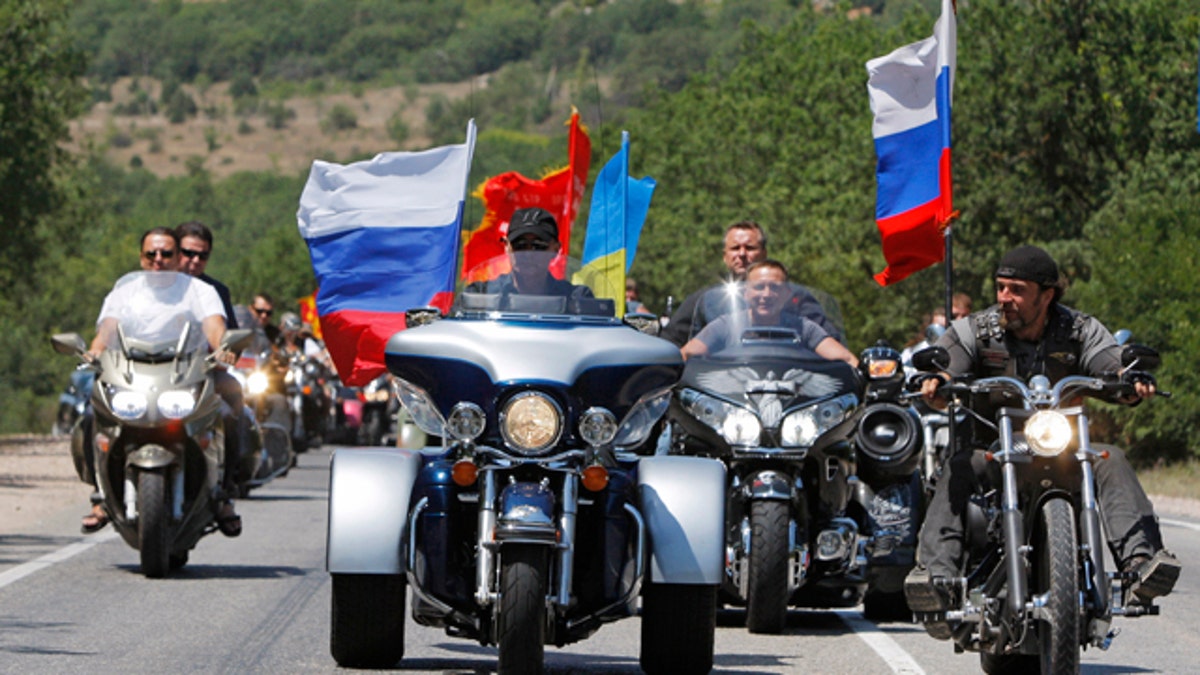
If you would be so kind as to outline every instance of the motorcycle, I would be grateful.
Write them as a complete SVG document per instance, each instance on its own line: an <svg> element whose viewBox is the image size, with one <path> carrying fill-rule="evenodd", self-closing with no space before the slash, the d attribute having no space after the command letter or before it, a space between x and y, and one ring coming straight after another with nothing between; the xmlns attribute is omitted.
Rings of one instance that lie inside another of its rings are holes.
<svg viewBox="0 0 1200 675"><path fill-rule="evenodd" d="M135 330L118 329L115 340L94 362L97 373L91 400L94 416L92 424L95 476L113 525L128 545L139 551L142 572L148 577L162 577L186 564L190 551L202 537L217 530L216 514L224 462L224 427L221 411L222 404L209 375L214 366L199 329L184 320L180 337L163 343L140 340ZM54 350L88 361L87 345L78 333L53 335ZM251 337L249 331L228 331L221 346L236 349Z"/></svg>
<svg viewBox="0 0 1200 675"><path fill-rule="evenodd" d="M319 447L327 431L331 397L326 388L329 377L329 373L323 364L316 358L297 353L289 356L285 381L287 388L287 395L292 414L292 446L297 453L304 452L312 447Z"/></svg>
<svg viewBox="0 0 1200 675"><path fill-rule="evenodd" d="M391 434L393 422L400 407L398 399L392 392L389 375L381 375L362 387L362 423L359 429L358 440L359 445L376 446L384 444L384 439Z"/></svg>
<svg viewBox="0 0 1200 675"><path fill-rule="evenodd" d="M720 581L723 468L719 462L698 458L647 456L652 430L665 411L682 364L676 347L614 318L611 299L463 292L448 317L433 308L409 310L406 329L389 340L385 357L402 407L427 436L442 443L422 448L355 448L333 453L327 565L333 581L331 651L339 666L391 667L404 656L404 592L411 590L411 614L419 625L443 628L447 634L498 647L499 673L541 672L546 644L560 646L587 638L605 623L635 615L640 593L642 610L641 667L648 673L707 673L712 667L717 585Z"/></svg>
<svg viewBox="0 0 1200 675"><path fill-rule="evenodd" d="M891 595L901 592L903 575L911 568L916 532L914 503L910 489L875 490L858 477L859 461L878 462L856 450L855 441L864 389L864 378L847 362L826 360L804 346L793 328L752 326L730 319L728 348L688 360L669 409L670 454L719 458L727 467L725 526L725 572L720 595L722 603L746 607L746 626L753 633L780 633L784 628L789 607L851 607L863 600L871 581L872 569L895 565Z"/></svg>
<svg viewBox="0 0 1200 675"><path fill-rule="evenodd" d="M241 418L247 427L242 434L247 443L242 453L239 477L239 497L247 497L250 491L287 474L296 461L291 441L292 417L287 401L278 384L272 385L280 379L272 373L273 365L270 349L263 352L246 351L241 354L235 367L231 372L243 386L246 410Z"/></svg>
<svg viewBox="0 0 1200 675"><path fill-rule="evenodd" d="M1103 377L1069 376L1052 385L1044 375L1035 375L1027 382L1008 376L953 380L939 386L939 394L950 398L950 411L963 410L1000 437L983 456L1000 474L999 488L970 498L966 522L967 576L944 581L957 609L918 615L919 621L946 621L958 650L979 651L984 672L1078 672L1081 647L1108 648L1117 632L1110 627L1115 616L1133 617L1158 614L1158 606L1130 602L1126 592L1133 579L1105 570L1106 539L1098 509L1094 464L1106 460L1090 443L1087 409L1078 402L1081 397L1104 397L1123 392L1161 363L1157 351L1137 344L1122 348L1122 373ZM942 347L932 347L915 355L914 364L926 374L945 370L950 358ZM991 420L970 408L972 397L1003 401Z"/></svg>
<svg viewBox="0 0 1200 675"><path fill-rule="evenodd" d="M70 434L78 419L85 414L95 378L95 371L87 365L82 365L71 373L70 381L66 389L59 397L59 404L52 430L52 435L59 436Z"/></svg>

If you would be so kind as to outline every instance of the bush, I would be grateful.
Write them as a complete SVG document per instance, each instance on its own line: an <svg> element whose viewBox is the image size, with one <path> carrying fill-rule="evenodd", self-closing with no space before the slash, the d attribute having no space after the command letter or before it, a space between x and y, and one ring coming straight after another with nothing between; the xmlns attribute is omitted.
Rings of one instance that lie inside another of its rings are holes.
<svg viewBox="0 0 1200 675"><path fill-rule="evenodd" d="M410 137L410 129L408 125L404 120L402 114L403 110L399 109L390 117L387 123L386 130L389 138L399 147L404 145Z"/></svg>
<svg viewBox="0 0 1200 675"><path fill-rule="evenodd" d="M358 127L356 114L347 105L338 103L334 105L320 124L322 131L328 134Z"/></svg>

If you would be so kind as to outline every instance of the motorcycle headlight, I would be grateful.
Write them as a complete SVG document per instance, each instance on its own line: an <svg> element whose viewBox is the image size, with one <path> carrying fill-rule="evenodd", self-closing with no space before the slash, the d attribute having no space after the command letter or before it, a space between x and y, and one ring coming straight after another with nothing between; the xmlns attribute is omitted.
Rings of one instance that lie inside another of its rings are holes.
<svg viewBox="0 0 1200 675"><path fill-rule="evenodd" d="M192 392L175 390L162 393L157 400L158 409L161 415L168 419L181 419L188 416L195 410L196 398Z"/></svg>
<svg viewBox="0 0 1200 675"><path fill-rule="evenodd" d="M134 391L119 391L112 395L110 405L115 416L123 420L133 420L143 417L148 409L148 399L143 393Z"/></svg>
<svg viewBox="0 0 1200 675"><path fill-rule="evenodd" d="M761 436L762 428L761 423L756 415L748 410L734 407L725 418L721 431L724 438L731 446L750 446L758 444Z"/></svg>
<svg viewBox="0 0 1200 675"><path fill-rule="evenodd" d="M472 441L483 433L486 423L485 413L480 406L469 402L459 402L454 408L447 419L446 430L451 437L457 440Z"/></svg>
<svg viewBox="0 0 1200 675"><path fill-rule="evenodd" d="M500 424L502 434L507 444L516 451L525 454L534 454L546 449L558 441L562 431L562 414L557 404L545 395L537 392L524 392L509 400L501 413Z"/></svg>
<svg viewBox="0 0 1200 675"><path fill-rule="evenodd" d="M1072 436L1072 431L1070 423L1064 415L1055 411L1044 410L1034 413L1027 421L1024 428L1026 439L1031 449L1035 454L1046 457L1053 457L1059 455L1070 443Z"/></svg>
<svg viewBox="0 0 1200 675"><path fill-rule="evenodd" d="M857 398L852 395L845 395L794 411L786 415L781 425L781 444L785 447L809 447L824 433L844 420L857 403Z"/></svg>
<svg viewBox="0 0 1200 675"><path fill-rule="evenodd" d="M246 390L249 395L259 395L265 392L269 385L269 379L265 373L261 371L255 371L248 376L246 383Z"/></svg>
<svg viewBox="0 0 1200 675"><path fill-rule="evenodd" d="M719 433L731 445L742 446L757 445L760 440L762 426L757 416L749 410L722 400L703 394L691 389L685 389L681 394L681 404L694 417Z"/></svg>
<svg viewBox="0 0 1200 675"><path fill-rule="evenodd" d="M631 448L641 445L649 436L658 421L666 411L669 405L672 390L668 387L663 389L643 395L625 416L613 441L614 445L621 449Z"/></svg>
<svg viewBox="0 0 1200 675"><path fill-rule="evenodd" d="M439 436L445 436L445 422L429 395L423 389L397 377L393 384L398 398L413 421L421 430L430 435Z"/></svg>
<svg viewBox="0 0 1200 675"><path fill-rule="evenodd" d="M605 446L613 440L617 431L617 422L615 416L606 409L597 407L588 409L581 418L579 424L580 437L589 445L595 447Z"/></svg>

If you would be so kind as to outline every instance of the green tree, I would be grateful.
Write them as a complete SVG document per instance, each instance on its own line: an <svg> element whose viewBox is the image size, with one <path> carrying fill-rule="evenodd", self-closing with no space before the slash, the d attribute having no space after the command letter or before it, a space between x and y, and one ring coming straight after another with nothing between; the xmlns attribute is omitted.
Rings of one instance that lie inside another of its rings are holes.
<svg viewBox="0 0 1200 675"><path fill-rule="evenodd" d="M69 159L60 144L68 138L68 121L82 110L88 93L77 78L83 73L83 63L78 53L70 48L64 25L68 3L60 1L4 0L0 6L0 78L0 195L0 280L7 289L14 280L12 272L26 267L25 263L37 257L41 243L31 233L36 220L61 203L61 191L54 181L56 168Z"/></svg>

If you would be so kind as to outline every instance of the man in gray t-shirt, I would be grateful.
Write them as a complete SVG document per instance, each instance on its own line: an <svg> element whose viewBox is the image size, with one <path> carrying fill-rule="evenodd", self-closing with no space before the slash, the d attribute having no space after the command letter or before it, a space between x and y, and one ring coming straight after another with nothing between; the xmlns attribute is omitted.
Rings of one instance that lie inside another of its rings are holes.
<svg viewBox="0 0 1200 675"><path fill-rule="evenodd" d="M782 327L796 330L802 345L829 360L842 360L856 366L857 358L844 346L813 321L802 316L782 313L791 295L786 268L780 262L768 259L751 264L747 269L743 290L746 309L723 315L710 323L680 349L684 359L717 352L740 340L744 329L756 327Z"/></svg>

